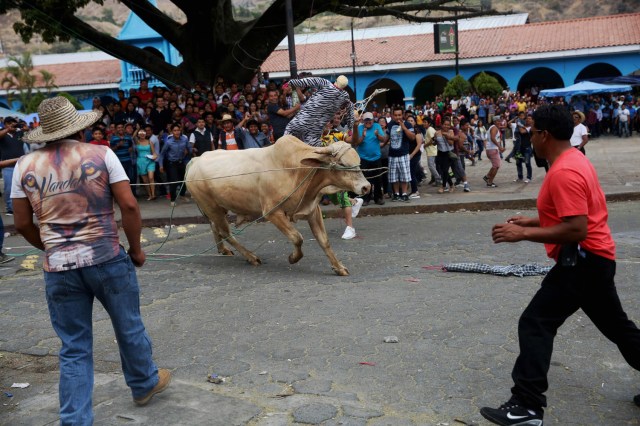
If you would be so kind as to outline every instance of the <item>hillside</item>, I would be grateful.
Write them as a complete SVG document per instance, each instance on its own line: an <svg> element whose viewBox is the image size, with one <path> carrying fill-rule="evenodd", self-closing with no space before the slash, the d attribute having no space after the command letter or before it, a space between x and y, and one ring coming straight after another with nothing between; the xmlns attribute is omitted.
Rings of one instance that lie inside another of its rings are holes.
<svg viewBox="0 0 640 426"><path fill-rule="evenodd" d="M640 0L577 0L570 2L562 0L493 0L493 6L496 10L529 13L530 22L534 22L580 18L640 11ZM81 50L96 50L91 46L75 41L50 45L42 43L37 36L26 46L12 30L12 24L20 17L16 11L0 17L0 42L2 49L0 53L16 55L28 50L34 54L75 52ZM78 16L100 30L112 35L117 35L128 16L129 9L115 0L105 0L103 8L92 5L79 11ZM296 32L316 32L348 29L352 19L343 17L325 14L309 20L296 28ZM269 0L235 0L241 16L254 17L267 7ZM402 21L389 17L361 19L354 21L354 28L365 28L402 23ZM158 7L177 21L185 18L169 0L157 0Z"/></svg>

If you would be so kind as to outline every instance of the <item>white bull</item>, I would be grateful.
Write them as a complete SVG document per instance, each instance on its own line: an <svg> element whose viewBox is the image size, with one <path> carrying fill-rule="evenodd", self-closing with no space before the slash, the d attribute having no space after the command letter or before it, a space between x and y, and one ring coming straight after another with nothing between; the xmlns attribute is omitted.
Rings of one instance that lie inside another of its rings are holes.
<svg viewBox="0 0 640 426"><path fill-rule="evenodd" d="M234 253L223 245L225 241L234 247L254 266L262 263L256 255L240 244L232 234L226 217L229 210L238 214L238 223L245 217L264 217L276 226L294 245L294 250L288 257L291 264L298 262L304 256L301 249L303 238L292 223L300 219L306 219L316 239L329 259L335 273L342 276L349 275L348 270L336 257L329 243L319 205L322 195L343 190L364 194L370 190L370 186L359 168L360 158L354 149L346 142L338 142L326 147L312 147L292 136L288 135L279 139L275 145L266 148L231 151L217 150L193 159L190 163L185 177L187 188L204 214L209 218L219 254L230 255Z"/></svg>

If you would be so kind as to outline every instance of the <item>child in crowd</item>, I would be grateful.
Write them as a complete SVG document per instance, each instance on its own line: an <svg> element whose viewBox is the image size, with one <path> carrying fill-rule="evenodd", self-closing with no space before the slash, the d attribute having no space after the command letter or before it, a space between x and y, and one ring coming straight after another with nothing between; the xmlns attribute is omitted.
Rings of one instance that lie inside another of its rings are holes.
<svg viewBox="0 0 640 426"><path fill-rule="evenodd" d="M99 145L103 146L110 147L110 142L105 139L103 131L100 127L94 127L92 131L92 138L89 142L90 144Z"/></svg>

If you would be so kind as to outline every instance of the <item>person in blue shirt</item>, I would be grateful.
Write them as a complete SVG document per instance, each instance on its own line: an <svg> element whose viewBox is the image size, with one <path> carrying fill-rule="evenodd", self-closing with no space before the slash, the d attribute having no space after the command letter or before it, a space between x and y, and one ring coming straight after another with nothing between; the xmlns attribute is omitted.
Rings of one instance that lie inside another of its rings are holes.
<svg viewBox="0 0 640 426"><path fill-rule="evenodd" d="M415 140L416 136L413 130L413 126L408 122L404 121L402 108L396 107L392 113L392 121L389 122L388 129L389 141L390 145L389 152L389 181L392 185L393 191L393 196L392 201L400 201L409 202L409 197L407 193L411 179L410 168L410 142Z"/></svg>
<svg viewBox="0 0 640 426"><path fill-rule="evenodd" d="M185 173L187 160L191 153L191 148L187 137L182 134L182 129L179 124L175 123L171 127L171 134L167 138L164 145L161 150L159 158L160 172L164 174L166 165L167 171L167 179L170 183L170 193L171 207L175 206L177 195L177 188L181 186L180 195L183 201L189 201L184 197L186 192L186 185L183 184Z"/></svg>
<svg viewBox="0 0 640 426"><path fill-rule="evenodd" d="M358 127L358 145L354 144L361 159L361 168L365 176L372 187L373 190L363 196L365 206L369 204L371 200L372 192L375 204L384 205L382 181L380 170L381 164L381 147L387 144L389 139L380 125L373 120L373 113L367 112L362 115L362 122Z"/></svg>
<svg viewBox="0 0 640 426"><path fill-rule="evenodd" d="M118 122L116 125L116 130L110 140L110 146L120 161L131 184L136 184L136 177L134 173L132 154L134 144L133 141L132 136L125 132L125 122ZM132 187L132 193L136 195L135 187Z"/></svg>

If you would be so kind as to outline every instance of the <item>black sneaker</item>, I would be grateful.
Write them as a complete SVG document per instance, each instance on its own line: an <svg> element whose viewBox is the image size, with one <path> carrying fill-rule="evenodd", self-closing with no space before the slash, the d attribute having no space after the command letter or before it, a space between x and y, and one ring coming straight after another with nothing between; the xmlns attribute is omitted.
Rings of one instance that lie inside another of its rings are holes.
<svg viewBox="0 0 640 426"><path fill-rule="evenodd" d="M488 186L486 187L495 188L498 186L494 183L487 183L486 185Z"/></svg>
<svg viewBox="0 0 640 426"><path fill-rule="evenodd" d="M543 413L530 410L511 402L506 402L498 408L483 407L480 411L481 415L486 419L496 424L504 426L543 426Z"/></svg>
<svg viewBox="0 0 640 426"><path fill-rule="evenodd" d="M409 202L410 200L408 195L407 194L403 194L401 197L401 200L404 202Z"/></svg>
<svg viewBox="0 0 640 426"><path fill-rule="evenodd" d="M0 252L0 264L4 264L12 261L15 260L15 257L9 256L5 254Z"/></svg>
<svg viewBox="0 0 640 426"><path fill-rule="evenodd" d="M640 407L640 394L636 395L633 399L634 403L638 406Z"/></svg>
<svg viewBox="0 0 640 426"><path fill-rule="evenodd" d="M394 202L400 201L400 194L394 193L391 201Z"/></svg>

